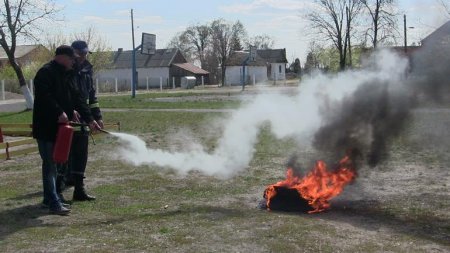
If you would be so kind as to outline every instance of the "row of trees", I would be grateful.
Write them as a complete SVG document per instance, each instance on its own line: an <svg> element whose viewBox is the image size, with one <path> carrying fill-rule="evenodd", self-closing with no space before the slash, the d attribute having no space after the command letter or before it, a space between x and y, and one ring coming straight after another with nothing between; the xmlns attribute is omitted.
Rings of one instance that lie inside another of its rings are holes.
<svg viewBox="0 0 450 253"><path fill-rule="evenodd" d="M331 44L337 53L339 61L339 69L342 70L348 66L352 66L352 42L354 38L363 38L359 41L359 45L366 44L369 40L372 47L376 49L379 44L388 43L395 39L397 32L397 20L395 10L395 0L314 0L316 8L305 16L315 32L315 35L324 40L326 43ZM311 62L312 57L318 57L313 50L317 50L317 45L312 45L308 54Z"/></svg>
<svg viewBox="0 0 450 253"><path fill-rule="evenodd" d="M38 68L53 57L56 47L63 44L69 44L75 40L85 40L89 44L90 48L94 52L89 59L97 69L101 69L110 63L111 57L110 48L106 40L99 36L93 27L88 28L84 31L78 32L71 35L60 34L55 36L46 36L43 43L48 50L41 51L33 65L26 66L24 70L16 60L15 56L18 40L22 43L26 41L39 41L38 36L41 37L42 44L42 34L45 34L42 29L46 24L55 20L56 13L60 11L53 1L27 0L3 0L0 4L0 44L8 57L9 65L2 68L2 74L10 76L13 72L17 78L22 92L26 100L26 105L27 109L32 109L33 105L33 98L29 89L26 84L26 76L34 75Z"/></svg>
<svg viewBox="0 0 450 253"><path fill-rule="evenodd" d="M234 51L249 49L250 45L256 46L259 49L267 49L272 48L274 44L274 40L267 35L260 35L249 38L244 26L240 21L232 22L222 19L218 19L206 24L198 24L189 26L183 31L173 37L168 46L180 49L189 62L197 62L204 69L210 72L210 81L215 82L221 79L222 86L226 83L225 76L225 72L226 68L225 63ZM221 71L218 73L219 66Z"/></svg>
<svg viewBox="0 0 450 253"><path fill-rule="evenodd" d="M0 6L0 44L7 56L10 64L16 74L22 91L26 100L27 109L33 109L33 101L31 93L27 86L21 66L15 61L15 53L17 45L17 41L20 39L25 40L29 39L36 40L36 35L42 33L41 26L43 21L51 21L52 17L57 11L55 4L51 1L27 0L3 0Z"/></svg>

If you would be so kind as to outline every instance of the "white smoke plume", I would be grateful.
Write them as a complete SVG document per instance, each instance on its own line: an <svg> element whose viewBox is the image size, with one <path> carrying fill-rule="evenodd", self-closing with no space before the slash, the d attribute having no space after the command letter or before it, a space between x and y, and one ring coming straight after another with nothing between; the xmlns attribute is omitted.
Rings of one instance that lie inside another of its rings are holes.
<svg viewBox="0 0 450 253"><path fill-rule="evenodd" d="M274 135L278 138L295 138L303 142L311 142L315 132L323 125L320 110L331 101L340 101L353 92L360 86L374 81L380 82L399 83L404 76L407 62L388 52L380 52L373 58L378 60L365 70L347 71L333 76L323 75L318 75L302 81L297 94L286 95L280 94L264 94L258 95L248 103L234 112L224 126L224 131L219 139L215 150L208 152L199 143L185 152L172 152L159 149L153 149L147 148L145 142L136 136L120 133L114 133L124 144L121 150L121 158L135 165L148 164L172 168L182 174L195 170L199 171L207 175L216 176L220 178L229 178L244 170L249 164L255 151L254 147L262 124L269 122Z"/></svg>

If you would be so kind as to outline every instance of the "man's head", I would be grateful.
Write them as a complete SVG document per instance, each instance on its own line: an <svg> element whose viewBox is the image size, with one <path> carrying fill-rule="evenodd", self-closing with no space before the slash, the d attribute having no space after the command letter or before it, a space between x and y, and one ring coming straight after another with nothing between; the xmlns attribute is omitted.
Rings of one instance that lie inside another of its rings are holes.
<svg viewBox="0 0 450 253"><path fill-rule="evenodd" d="M81 40L76 40L78 41L74 41L71 46L74 50L76 58L76 59L79 63L83 63L86 59L88 52L89 54L91 53L86 42Z"/></svg>
<svg viewBox="0 0 450 253"><path fill-rule="evenodd" d="M69 46L65 45L62 45L57 48L56 47L55 56L55 61L62 65L67 69L71 69L73 66L75 55L73 48Z"/></svg>

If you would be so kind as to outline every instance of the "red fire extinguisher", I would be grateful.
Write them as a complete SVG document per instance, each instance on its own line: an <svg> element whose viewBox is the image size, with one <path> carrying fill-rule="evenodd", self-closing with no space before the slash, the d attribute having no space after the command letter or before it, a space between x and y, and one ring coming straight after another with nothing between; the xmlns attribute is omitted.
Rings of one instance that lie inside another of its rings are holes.
<svg viewBox="0 0 450 253"><path fill-rule="evenodd" d="M64 123L59 125L57 133L57 136L53 151L53 159L55 163L63 163L67 162L69 155L71 147L72 139L74 130L72 126L67 123Z"/></svg>

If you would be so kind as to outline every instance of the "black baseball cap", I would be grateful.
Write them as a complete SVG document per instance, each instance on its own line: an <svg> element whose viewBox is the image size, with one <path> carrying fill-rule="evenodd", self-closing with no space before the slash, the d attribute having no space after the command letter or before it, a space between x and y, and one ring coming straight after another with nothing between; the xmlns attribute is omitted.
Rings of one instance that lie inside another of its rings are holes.
<svg viewBox="0 0 450 253"><path fill-rule="evenodd" d="M93 52L90 52L88 46L86 42L81 40L76 40L78 41L75 41L71 44L72 48L78 50L82 52L91 54Z"/></svg>
<svg viewBox="0 0 450 253"><path fill-rule="evenodd" d="M55 55L65 55L73 58L75 55L74 51L72 47L67 45L62 45L58 47L57 46L55 53Z"/></svg>

